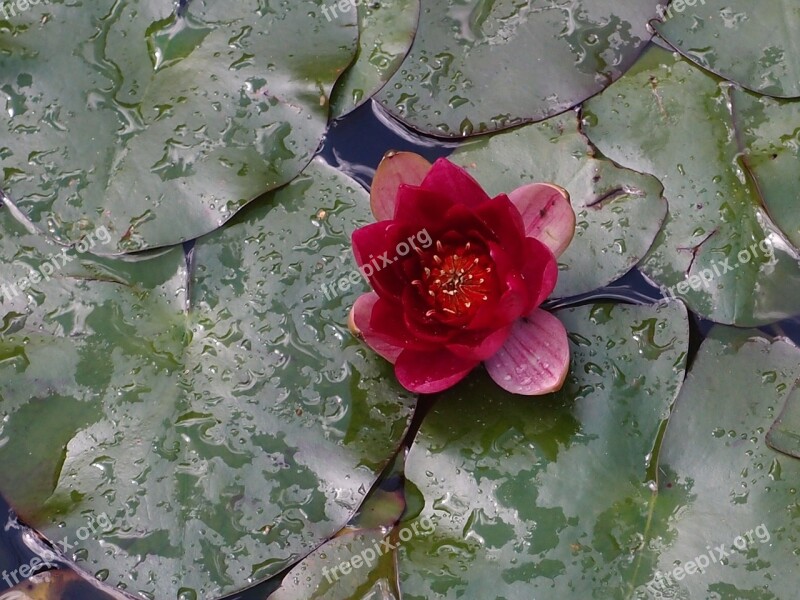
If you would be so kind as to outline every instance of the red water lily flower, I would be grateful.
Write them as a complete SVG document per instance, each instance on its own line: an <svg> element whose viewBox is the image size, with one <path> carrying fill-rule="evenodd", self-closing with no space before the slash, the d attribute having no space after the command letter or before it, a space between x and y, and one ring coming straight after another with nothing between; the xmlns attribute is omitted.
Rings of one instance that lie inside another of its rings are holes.
<svg viewBox="0 0 800 600"><path fill-rule="evenodd" d="M539 396L561 388L568 370L569 348L565 328L557 318L539 307L555 288L558 275L556 256L564 251L574 235L575 219L567 192L555 185L534 183L491 199L479 184L462 168L442 158L432 165L420 156L410 153L389 153L378 168L371 192L372 211L379 221L356 230L352 236L355 259L375 291L359 296L351 313L351 328L375 351L394 364L397 378L406 389L416 393L435 393L453 386L482 362L495 382L512 393Z"/></svg>

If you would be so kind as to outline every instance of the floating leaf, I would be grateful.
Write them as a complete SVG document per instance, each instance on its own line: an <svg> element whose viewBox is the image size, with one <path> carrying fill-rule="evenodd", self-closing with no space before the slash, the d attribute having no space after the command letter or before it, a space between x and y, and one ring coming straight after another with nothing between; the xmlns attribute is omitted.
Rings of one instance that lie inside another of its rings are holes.
<svg viewBox="0 0 800 600"><path fill-rule="evenodd" d="M670 598L791 598L797 594L797 583L784 575L800 568L797 546L799 534L797 485L800 479L800 461L774 452L765 442L765 435L800 374L800 349L785 340L771 342L761 333L719 327L702 344L669 422L659 456L659 490L653 514L661 516L661 525L654 518L653 533L644 536L644 567L651 549L659 555L653 566L662 573L672 573L677 565L689 571L688 562L714 551L718 560L721 544L729 555L722 564L711 560L708 569L672 581L656 580L654 588Z"/></svg>
<svg viewBox="0 0 800 600"><path fill-rule="evenodd" d="M66 242L76 242L100 226L108 227L112 240L94 251L109 254L177 243L213 231L259 194L292 180L310 161L324 134L328 117L328 97L336 79L352 59L356 43L355 14L329 22L322 15L323 0L293 0L272 8L257 0L242 0L232 4L192 1L185 16L174 16L170 2L129 3L100 0L80 7L59 1L32 4L27 11L16 14L0 31L0 89L6 99L0 147L4 170L0 185L39 228Z"/></svg>
<svg viewBox="0 0 800 600"><path fill-rule="evenodd" d="M755 182L762 196L769 216L796 248L800 249L800 197L797 192L800 187L800 101L779 101L766 97L761 97L733 89L731 96L733 101L735 124L745 148L744 163Z"/></svg>
<svg viewBox="0 0 800 600"><path fill-rule="evenodd" d="M654 174L662 181L671 212L652 250L640 265L643 271L671 294L683 298L699 315L719 322L747 326L767 323L800 313L800 296L792 292L800 287L800 256L770 217L770 207L777 206L785 215L797 201L787 190L776 191L797 181L800 159L782 148L780 170L763 167L764 144L772 143L772 136L753 146L753 160L760 160L759 177L780 174L781 180L760 187L748 168L748 149L742 145L747 138L735 126L736 99L740 98L727 84L663 50L653 47L618 83L585 104L585 131L605 156L629 168ZM791 126L780 121L763 127L790 132ZM751 115L748 127L753 129L763 122ZM792 117L796 112L792 106L787 112ZM786 225L794 218L782 218Z"/></svg>
<svg viewBox="0 0 800 600"><path fill-rule="evenodd" d="M407 458L406 475L426 497L422 515L437 525L431 536L414 537L400 552L401 588L404 600L472 598L503 598L513 600L536 598L614 598L632 572L631 560L641 541L637 533L646 527L652 454L659 432L682 383L688 347L688 324L685 309L678 302L660 307L596 305L557 312L571 334L573 362L565 387L556 394L534 399L503 393L486 377L473 377L442 396L424 421Z"/></svg>
<svg viewBox="0 0 800 600"><path fill-rule="evenodd" d="M650 37L646 22L656 17L661 0L584 0L577 5L566 2L525 2L478 0L422 0L420 26L408 57L376 98L393 114L415 129L441 137L457 137L503 129L523 122L542 120L571 108L604 88L631 66Z"/></svg>
<svg viewBox="0 0 800 600"><path fill-rule="evenodd" d="M665 420L682 379L688 345L685 316L681 308L598 306L559 312L575 343L572 380L561 393L530 403L486 388L486 380L473 379L441 398L423 424L410 452L406 473L426 498L422 514L437 524L432 536L413 538L400 552L401 591L405 600L471 597L527 600L532 597L618 599L647 598L791 598L797 584L784 574L799 569L797 483L800 479L800 461L773 452L763 439L774 415L800 374L800 349L784 341L771 342L758 332L718 328L704 343L677 400L664 434ZM721 546L728 555L722 562L716 550Z"/></svg>
<svg viewBox="0 0 800 600"><path fill-rule="evenodd" d="M723 3L703 0L699 1L688 3L673 2L664 22L657 26L659 33L674 47L700 66L756 92L781 97L800 97L800 57L796 45L800 32L800 5L794 0L776 0L755 3L750 0L728 0Z"/></svg>
<svg viewBox="0 0 800 600"><path fill-rule="evenodd" d="M396 558L394 552L382 553L382 542L386 536L379 530L365 530L354 532L349 532L330 541L301 562L287 574L282 585L268 600L399 600L400 596L396 583ZM346 572L342 573L342 564Z"/></svg>
<svg viewBox="0 0 800 600"><path fill-rule="evenodd" d="M788 399L782 413L770 429L767 436L767 442L773 449L793 457L800 459L800 385L793 390Z"/></svg>
<svg viewBox="0 0 800 600"><path fill-rule="evenodd" d="M592 291L616 280L636 265L649 249L661 227L667 212L666 202L661 198L662 185L653 177L618 167L609 161L597 158L593 149L579 130L577 118L572 112L538 124L528 126L475 141L457 150L450 159L468 168L490 194L508 193L518 187L531 182L551 182L568 189L577 219L575 237L559 260L561 270L555 296L565 297Z"/></svg>
<svg viewBox="0 0 800 600"><path fill-rule="evenodd" d="M376 2L365 0L348 0L348 2L357 2L359 26L359 48L356 60L348 69L335 85L331 100L333 118L340 118L366 102L385 85L386 81L396 72L409 50L417 28L420 12L420 0L395 0ZM333 19L342 15L336 10L336 17L331 12L337 4L332 2L328 7L328 13Z"/></svg>
<svg viewBox="0 0 800 600"><path fill-rule="evenodd" d="M80 540L73 553L91 574L104 570L111 581L125 582L129 592L167 599L184 592L206 598L231 592L281 571L344 527L397 448L408 425L414 400L395 383L390 367L347 334L347 312L358 292L335 296L322 289L342 274L342 248L354 227L370 220L368 195L357 183L316 160L298 179L251 206L229 226L199 240L190 255L189 273L180 249L138 264L115 261L105 277L75 279L72 274L38 284L30 296L47 328L43 332L31 316L15 334L0 339L0 396L5 414L0 451L0 489L22 517L52 537ZM112 527L87 537L80 534L88 515L106 515ZM0 252L11 259L19 254L13 235L0 240ZM154 274L163 274L171 264L172 276L139 277L152 261ZM92 261L79 267L90 273L100 268Z"/></svg>

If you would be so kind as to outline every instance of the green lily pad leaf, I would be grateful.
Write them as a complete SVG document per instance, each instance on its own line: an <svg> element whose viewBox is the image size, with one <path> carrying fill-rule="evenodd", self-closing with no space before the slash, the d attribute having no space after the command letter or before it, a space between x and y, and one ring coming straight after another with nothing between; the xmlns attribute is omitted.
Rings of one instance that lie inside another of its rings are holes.
<svg viewBox="0 0 800 600"><path fill-rule="evenodd" d="M698 65L755 92L780 97L800 97L800 57L797 50L797 39L800 34L800 7L795 0L777 0L755 3L748 0L728 0L723 3L703 0L678 11L675 3L665 16L665 22L657 25L658 32L674 47Z"/></svg>
<svg viewBox="0 0 800 600"><path fill-rule="evenodd" d="M354 110L366 102L385 85L388 80L397 70L409 51L416 32L420 14L420 0L392 0L388 2L371 2L364 0L357 3L360 36L358 53L355 61L336 83L331 100L332 118L340 118ZM334 19L342 15L333 3L328 8L328 14ZM331 14L336 9L336 17Z"/></svg>
<svg viewBox="0 0 800 600"><path fill-rule="evenodd" d="M124 3L102 0L78 8L61 0L36 4L0 24L0 88L7 104L2 116L0 153L4 165L0 186L41 230L71 244L104 225L112 239L93 251L107 255L173 244L213 231L261 193L291 181L309 162L325 133L329 110L328 97L338 76L353 59L357 34L354 14L329 22L322 15L323 0L296 0L272 9L259 0L243 0L230 5L205 1L191 2L186 16L174 16L170 2Z"/></svg>
<svg viewBox="0 0 800 600"><path fill-rule="evenodd" d="M339 531L348 522L397 449L408 427L414 401L395 381L389 366L351 337L346 329L347 313L359 290L327 298L322 288L341 274L341 249L355 227L371 220L368 194L353 180L316 159L296 180L250 206L228 226L199 240L186 262L180 251L132 264L114 260L113 277L79 278L67 274L38 284L28 302L41 302L34 313L48 326L42 331L29 316L15 333L0 339L0 396L6 417L0 425L0 490L25 519L51 537L80 540L72 552L86 570L124 585L131 593L159 598L219 596L280 572ZM106 515L111 527L88 537L80 532L89 516ZM14 257L16 234L0 240L3 255ZM136 277L153 260L151 280ZM167 264L173 264L172 276L161 281Z"/></svg>
<svg viewBox="0 0 800 600"><path fill-rule="evenodd" d="M322 546L290 571L279 589L269 596L267 600L400 600L400 593L397 589L396 554L392 551L384 552L382 543L386 535L380 530L370 529L345 533Z"/></svg>
<svg viewBox="0 0 800 600"><path fill-rule="evenodd" d="M766 439L769 446L778 451L796 458L800 458L800 385L793 390L787 401L782 413L770 429Z"/></svg>
<svg viewBox="0 0 800 600"><path fill-rule="evenodd" d="M372 490L348 525L349 528L366 529L391 528L398 522L406 509L406 502L403 492L402 482L404 477L403 472L405 460L405 452L401 451L395 458L394 462L391 466L383 475L378 487Z"/></svg>
<svg viewBox="0 0 800 600"><path fill-rule="evenodd" d="M731 95L731 87L684 60L653 46L618 83L584 105L584 131L604 155L626 167L653 174L662 181L671 212L651 251L640 264L643 272L663 288L666 294L682 297L697 314L718 322L743 326L760 325L800 313L800 296L793 292L800 287L800 256L771 217L771 207L797 205L786 190L774 196L775 190L798 179L785 151L781 171L782 180L761 189L748 168L748 150L734 118L737 94ZM763 152L767 139L754 149L756 156ZM751 117L751 129L761 122ZM794 159L794 170L800 169L800 160ZM762 174L776 174L762 168Z"/></svg>
<svg viewBox="0 0 800 600"><path fill-rule="evenodd" d="M442 397L424 423L409 454L406 473L426 498L423 514L437 525L431 537L413 539L399 551L403 599L493 597L517 600L536 598L791 598L795 582L784 576L800 567L797 489L800 462L770 450L763 437L800 373L800 349L784 341L772 342L757 332L717 328L703 345L681 389L687 342L685 314L673 304L668 308L598 306L561 312L575 345L572 378L565 390L540 402L527 402L487 389L488 381L475 378ZM729 556L721 563L708 553L722 545ZM665 420L679 387L681 391L664 432Z"/></svg>
<svg viewBox="0 0 800 600"><path fill-rule="evenodd" d="M766 97L761 97L734 89L732 95L735 123L745 148L744 161L763 197L769 216L795 247L800 249L800 199L796 191L800 188L800 101L781 101Z"/></svg>
<svg viewBox="0 0 800 600"><path fill-rule="evenodd" d="M127 596L116 590L106 588L100 591L95 581L87 581L86 577L72 571L58 569L39 573L0 594L0 599L5 600L67 600L71 598L91 598L95 600L129 600Z"/></svg>
<svg viewBox="0 0 800 600"><path fill-rule="evenodd" d="M577 116L570 112L543 122L474 141L456 151L450 159L468 168L491 195L510 192L517 187L532 182L552 182L568 190L576 217L576 230L574 239L559 260L560 274L555 296L565 297L593 291L619 278L637 264L650 248L667 214L667 203L661 196L663 188L656 178L618 167L611 162L595 156L594 150L580 131Z"/></svg>
<svg viewBox="0 0 800 600"><path fill-rule="evenodd" d="M505 393L484 376L473 377L442 396L424 421L409 454L405 475L426 497L422 515L437 526L431 536L415 537L400 552L401 589L405 600L464 597L518 600L537 598L610 598L633 569L629 560L641 541L634 532L645 528L653 477L653 451L663 423L683 381L688 347L688 321L684 306L676 302L657 307L600 304L557 312L569 332L573 359L569 378L561 392L533 400Z"/></svg>
<svg viewBox="0 0 800 600"><path fill-rule="evenodd" d="M423 0L419 30L406 60L376 98L395 116L418 131L442 137L458 137L504 129L525 122L542 120L571 108L606 87L632 65L651 36L647 23L656 16L662 0L585 0L577 7L565 2L552 3L479 0Z"/></svg>
<svg viewBox="0 0 800 600"><path fill-rule="evenodd" d="M681 392L664 437L659 462L660 481L657 503L679 508L668 514L661 508L653 513L666 516L645 539L645 548L658 554L652 585L667 598L790 598L797 595L797 582L784 576L800 568L797 541L800 537L800 510L797 488L800 477L800 461L775 452L765 443L765 434L800 376L800 349L785 340L771 341L758 332L719 327L704 342ZM704 571L675 578L674 567L691 570L689 563L704 555L710 564ZM657 573L671 574L671 581L658 577Z"/></svg>

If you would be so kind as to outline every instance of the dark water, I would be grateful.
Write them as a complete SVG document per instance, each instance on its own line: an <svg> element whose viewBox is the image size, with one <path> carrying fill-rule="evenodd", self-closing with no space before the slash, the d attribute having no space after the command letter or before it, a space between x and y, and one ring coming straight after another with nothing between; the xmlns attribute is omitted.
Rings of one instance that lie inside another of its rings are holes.
<svg viewBox="0 0 800 600"><path fill-rule="evenodd" d="M324 142L320 154L331 164L343 170L367 186L383 155L389 150L404 150L417 152L430 160L449 155L457 144L424 138L404 129L368 104L333 125ZM0 496L0 514L5 514L4 526L0 532L0 594L9 586L2 577L27 563L37 555L32 548L43 543L18 520ZM640 304L661 300L661 292L647 282L636 270L604 289L569 301L569 305L583 304L601 300ZM229 596L223 600L264 600L280 583L281 575L246 591ZM105 600L108 596L99 592L87 583L72 583L62 599ZM788 336L800 345L800 317L762 328L767 334ZM710 322L692 316L692 338L691 349L695 351L712 326ZM430 399L422 399L405 444L409 445L430 403ZM388 478L377 483L384 489L394 489L398 484L395 478ZM564 306L566 302L552 302L550 308ZM58 568L69 568L69 562L63 561Z"/></svg>

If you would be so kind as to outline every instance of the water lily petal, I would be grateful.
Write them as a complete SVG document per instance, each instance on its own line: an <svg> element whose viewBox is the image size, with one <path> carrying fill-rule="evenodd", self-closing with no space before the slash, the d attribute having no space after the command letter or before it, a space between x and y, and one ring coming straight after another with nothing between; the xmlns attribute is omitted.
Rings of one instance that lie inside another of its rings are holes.
<svg viewBox="0 0 800 600"><path fill-rule="evenodd" d="M458 337L454 342L447 344L447 349L457 356L470 360L483 361L494 355L503 346L511 332L511 327L506 327L490 332L466 332Z"/></svg>
<svg viewBox="0 0 800 600"><path fill-rule="evenodd" d="M539 240L529 237L526 241L526 247L525 251L526 261L523 271L524 278L529 287L531 298L531 302L527 308L526 313L530 313L548 298L555 288L558 277L558 265L555 257L549 248Z"/></svg>
<svg viewBox="0 0 800 600"><path fill-rule="evenodd" d="M534 183L515 189L509 196L521 215L524 222L526 235L537 239L546 244L557 258L566 250L574 235L576 220L567 191L553 184L541 183Z"/></svg>
<svg viewBox="0 0 800 600"><path fill-rule="evenodd" d="M373 214L378 221L392 219L395 211L398 190L402 184L419 186L431 169L431 163L421 156L410 152L397 152L391 151L384 156L376 171L371 187L370 202Z"/></svg>
<svg viewBox="0 0 800 600"><path fill-rule="evenodd" d="M429 230L440 227L448 211L454 205L451 200L439 194L420 188L407 185L401 185L397 192L397 196L394 217L394 221L412 225L418 231L425 229Z"/></svg>
<svg viewBox="0 0 800 600"><path fill-rule="evenodd" d="M475 208L475 214L493 233L496 241L500 241L507 252L514 257L521 257L524 251L525 229L523 220L517 208L504 193Z"/></svg>
<svg viewBox="0 0 800 600"><path fill-rule="evenodd" d="M457 331L453 328L424 317L429 307L423 303L418 294L409 286L404 292L402 298L402 317L395 315L394 319L402 319L405 327L410 333L415 338L425 343L441 345L447 342L457 335Z"/></svg>
<svg viewBox="0 0 800 600"><path fill-rule="evenodd" d="M427 190L438 193L445 197L450 198L453 202L460 203L472 208L476 207L490 199L478 182L464 169L452 163L443 158L436 161L420 186Z"/></svg>
<svg viewBox="0 0 800 600"><path fill-rule="evenodd" d="M566 378L569 368L569 344L565 328L556 316L537 308L530 316L515 323L505 344L497 353L485 362L488 373L499 386L512 393L534 396L548 394L561 388Z"/></svg>
<svg viewBox="0 0 800 600"><path fill-rule="evenodd" d="M459 357L444 349L440 349L427 352L416 351L407 349L402 352L395 363L395 372L399 382L408 390L415 393L428 394L440 392L451 387L463 379L478 365L479 361L470 360Z"/></svg>
<svg viewBox="0 0 800 600"><path fill-rule="evenodd" d="M394 334L380 327L384 322L377 313L374 320L373 318L377 306L380 312L381 305L388 302L382 300L374 291L362 295L357 299L350 313L349 322L350 331L356 336L364 340L370 348L390 362L394 364L404 347L402 336Z"/></svg>
<svg viewBox="0 0 800 600"><path fill-rule="evenodd" d="M396 237L404 232L393 231L399 227L392 221L380 221L357 229L352 235L353 251L356 263L367 276L370 284L379 295L386 298L399 298L404 288L404 280L402 276L402 270L397 260Z"/></svg>

